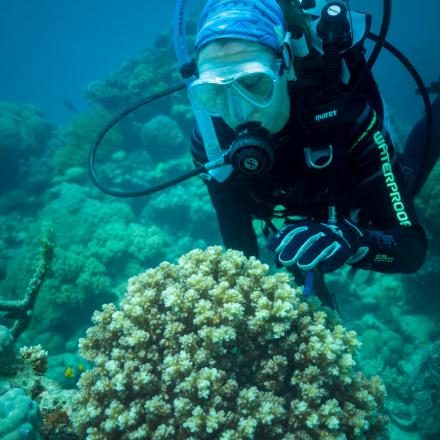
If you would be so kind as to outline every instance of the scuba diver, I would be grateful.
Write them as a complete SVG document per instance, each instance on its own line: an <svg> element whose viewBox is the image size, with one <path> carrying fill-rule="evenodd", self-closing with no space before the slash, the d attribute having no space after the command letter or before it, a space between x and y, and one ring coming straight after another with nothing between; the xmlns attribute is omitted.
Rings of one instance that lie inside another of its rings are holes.
<svg viewBox="0 0 440 440"><path fill-rule="evenodd" d="M270 225L274 217L283 217L286 225L269 240L269 249L275 252L277 266L285 266L302 285L305 275L314 271L321 276L345 265L387 273L414 273L423 265L427 248L426 233L418 221L412 198L415 188L410 188L391 138L384 124L385 111L377 85L370 72L354 95L353 89L366 63L363 45L365 35L354 35L346 18L347 26L333 25L342 5L332 2L323 12L316 30L310 27L297 2L287 2L290 13L287 27L280 5L274 0L209 0L202 13L195 41L196 60L198 79L190 84L188 90L191 101L202 111L212 117L221 149L238 149L236 160L247 172L234 171L221 183L205 173L204 179L217 214L221 234L226 247L241 250L248 256L259 256L259 251L252 219L263 219ZM192 137L192 153L197 164L206 163L208 158L197 126ZM295 58L295 36L305 37L308 44L317 47ZM334 306L322 282L318 294L326 305ZM413 154L405 164L415 177L420 175L420 170L407 164L420 160ZM419 142L409 138L410 153L421 150ZM416 140L424 137L414 133Z"/></svg>
<svg viewBox="0 0 440 440"><path fill-rule="evenodd" d="M225 247L243 251L246 256L260 256L253 219L264 220L269 249L274 252L276 264L292 273L306 295L315 293L325 305L336 309L335 300L325 285L324 275L345 265L385 273L415 273L423 264L427 250L427 236L417 217L412 199L419 192L440 155L440 99L432 105L427 93L440 93L439 83L433 83L429 92L414 67L396 48L386 41L391 12L391 0L384 0L384 16L378 37L371 32L371 16L350 10L348 1L306 0L208 0L201 14L194 44L194 59L189 56L185 27L185 0L177 0L174 27L174 43L184 83L149 97L118 115L105 127L89 152L89 174L96 186L106 193L118 197L137 197L151 194L198 175L204 180L217 215L220 230ZM127 191L107 186L98 179L94 165L97 148L108 131L123 118L136 109L186 87L196 122L192 138L192 153L196 168L177 178L143 190ZM425 116L412 130L402 154L395 150L388 128L388 114L371 70L383 46L402 62L417 82L427 110ZM377 43L366 61L364 43L367 37ZM283 220L281 231L276 229L273 219Z"/></svg>

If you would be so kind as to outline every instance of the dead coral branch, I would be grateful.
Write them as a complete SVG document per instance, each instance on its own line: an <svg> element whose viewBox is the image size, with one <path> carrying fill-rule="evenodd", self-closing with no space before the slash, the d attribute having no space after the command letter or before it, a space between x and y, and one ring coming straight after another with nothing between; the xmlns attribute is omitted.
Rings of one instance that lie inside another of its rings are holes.
<svg viewBox="0 0 440 440"><path fill-rule="evenodd" d="M55 245L53 238L53 229L50 224L46 224L42 227L39 239L39 253L33 267L33 273L24 294L24 298L17 300L0 300L0 315L6 318L14 320L11 330L15 342L19 337L28 327L32 319L35 303L39 292L43 284L46 275L51 265Z"/></svg>

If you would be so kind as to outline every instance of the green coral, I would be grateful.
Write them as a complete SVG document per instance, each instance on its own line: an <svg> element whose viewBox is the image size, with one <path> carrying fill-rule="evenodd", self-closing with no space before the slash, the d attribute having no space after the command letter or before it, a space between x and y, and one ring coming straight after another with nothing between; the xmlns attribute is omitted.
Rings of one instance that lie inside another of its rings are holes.
<svg viewBox="0 0 440 440"><path fill-rule="evenodd" d="M185 145L185 137L177 122L171 118L164 115L157 115L142 125L141 134L142 141L150 155L156 160L154 161L173 159L183 153L187 153L187 149Z"/></svg>
<svg viewBox="0 0 440 440"><path fill-rule="evenodd" d="M34 322L33 329L37 341L41 343L46 341L41 335L49 331L62 333L63 337L68 337L88 321L91 313L104 302L115 301L121 284L133 273L141 272L142 268L156 265L175 248L181 249L180 240L171 241L168 235L157 225L136 223L134 214L128 204L118 200L108 199L92 189L69 183L63 183L48 191L46 204L39 217L52 223L57 237L57 246L52 270L42 290L35 313L45 314L46 319ZM50 345L51 350L55 352L55 346ZM73 318L65 320L67 314Z"/></svg>
<svg viewBox="0 0 440 440"><path fill-rule="evenodd" d="M100 261L106 264L111 264L115 267L120 267L121 262L136 259L146 265L154 264L166 255L164 251L168 245L168 241L157 225L146 226L136 223L131 223L125 224L118 221L113 221L103 225L96 232L90 242L90 254L94 256Z"/></svg>
<svg viewBox="0 0 440 440"><path fill-rule="evenodd" d="M10 329L0 324L0 376L8 376L16 373L19 366L15 344L14 337Z"/></svg>
<svg viewBox="0 0 440 440"><path fill-rule="evenodd" d="M74 119L66 131L55 143L55 149L52 160L53 167L59 172L64 172L73 167L86 167L88 154L90 147L104 126L109 122L113 115L103 109L98 109L87 113L81 113ZM108 134L103 141L99 152L108 155L121 148L123 142L123 138L116 126Z"/></svg>
<svg viewBox="0 0 440 440"><path fill-rule="evenodd" d="M53 132L54 126L47 121L39 109L31 104L21 105L12 102L0 101L0 158L4 160L3 154L13 155L13 157L17 157L17 155L41 152L45 144L49 139Z"/></svg>
<svg viewBox="0 0 440 440"><path fill-rule="evenodd" d="M353 371L353 356L358 346L356 334L346 329L316 306L302 301L299 291L289 285L290 280L287 274L268 275L268 267L254 258L247 259L239 252L230 250L224 253L220 247L211 247L205 251L195 250L180 258L176 265L166 262L129 280L128 290L119 309L113 304L104 305L102 311L94 314L94 326L87 331L87 338L80 340L80 351L83 357L94 363L94 368L82 375L79 383L80 393L77 400L76 421L77 429L89 439L264 439L377 439L383 423L380 413L383 405L384 389L377 377L369 381Z"/></svg>
<svg viewBox="0 0 440 440"><path fill-rule="evenodd" d="M31 322L37 297L44 282L48 271L50 269L55 246L53 238L53 231L50 224L43 224L38 241L39 247L38 255L33 263L32 272L26 288L19 299L7 300L0 299L0 317L5 317L13 321L11 332L16 341L27 328Z"/></svg>
<svg viewBox="0 0 440 440"><path fill-rule="evenodd" d="M127 60L110 74L105 80L92 82L87 88L86 96L89 101L96 103L113 112L121 111L125 108L138 102L143 97L149 96L166 89L172 85L182 82L175 67L175 55L172 45L172 38L163 38L152 47L146 49L140 58ZM141 120L146 116L152 117L158 110L157 106L148 106L134 115ZM161 113L167 113L170 107L171 99L167 98L159 102Z"/></svg>
<svg viewBox="0 0 440 440"><path fill-rule="evenodd" d="M15 440L22 439L37 440L41 438L39 434L43 425L41 413L37 403L25 395L23 390L18 388L14 388L0 396L0 438L4 440Z"/></svg>
<svg viewBox="0 0 440 440"><path fill-rule="evenodd" d="M428 227L429 231L438 239L440 236L440 229L438 220L440 216L440 161L434 167L430 175L430 176L416 200L416 205L424 224Z"/></svg>
<svg viewBox="0 0 440 440"><path fill-rule="evenodd" d="M10 102L0 101L0 185L4 191L11 188L15 189L19 184L21 188L28 184L27 179L39 184L41 179L44 181L45 176L40 175L38 179L34 175L38 164L38 173L41 173L44 168L44 161L41 156L42 156L54 130L54 126L48 122L37 108L31 105L21 105Z"/></svg>
<svg viewBox="0 0 440 440"><path fill-rule="evenodd" d="M188 234L192 237L205 239L216 243L221 241L218 231L218 227L215 212L210 201L206 186L198 179L192 179L156 195L152 196L149 205L142 211L142 217L162 226L173 232L173 235L179 234Z"/></svg>
<svg viewBox="0 0 440 440"><path fill-rule="evenodd" d="M413 397L412 408L414 424L418 427L418 431L426 435L430 435L436 438L440 435L440 422L439 418L440 408L440 339L428 347L425 352L422 359L417 376L415 376L413 387Z"/></svg>

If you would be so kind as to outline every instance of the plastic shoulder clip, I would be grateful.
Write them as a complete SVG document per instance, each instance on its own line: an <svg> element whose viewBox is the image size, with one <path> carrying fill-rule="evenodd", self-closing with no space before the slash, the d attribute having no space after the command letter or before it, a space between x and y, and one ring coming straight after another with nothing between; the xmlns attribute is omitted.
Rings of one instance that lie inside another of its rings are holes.
<svg viewBox="0 0 440 440"><path fill-rule="evenodd" d="M291 46L294 57L304 58L305 57L310 53L305 35L303 33L301 36L297 37L291 37L290 42Z"/></svg>

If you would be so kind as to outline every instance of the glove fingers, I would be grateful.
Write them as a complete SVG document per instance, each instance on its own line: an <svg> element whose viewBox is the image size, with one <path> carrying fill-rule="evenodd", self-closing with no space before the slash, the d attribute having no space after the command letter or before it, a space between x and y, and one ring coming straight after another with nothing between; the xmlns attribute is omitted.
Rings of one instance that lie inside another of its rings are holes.
<svg viewBox="0 0 440 440"><path fill-rule="evenodd" d="M290 225L288 226L287 226L281 231L271 237L270 238L267 244L267 248L271 251L273 252L279 247L281 243L289 233L296 229L296 226Z"/></svg>
<svg viewBox="0 0 440 440"><path fill-rule="evenodd" d="M338 269L343 266L350 257L351 253L346 247L342 247L336 251L336 252L332 257L325 260L320 264L319 268L323 273L332 272Z"/></svg>
<svg viewBox="0 0 440 440"><path fill-rule="evenodd" d="M299 258L297 262L297 266L301 269L306 271L311 270L315 268L322 262L336 254L341 247L339 243L327 238L328 237L323 237L316 242Z"/></svg>
<svg viewBox="0 0 440 440"><path fill-rule="evenodd" d="M278 268L281 264L289 269L293 268L303 271L309 271L317 268L323 272L332 272L347 263L357 262L364 257L369 250L366 246L360 247L364 233L346 220L335 225L331 224L317 223L310 220L304 220L287 226L278 234L271 238L267 248L277 253L276 261Z"/></svg>
<svg viewBox="0 0 440 440"><path fill-rule="evenodd" d="M299 234L300 235L299 239L303 241L306 239L304 237L308 236L310 234L303 234L309 229L305 226L301 227L297 227L286 232L285 234L284 231L278 239L278 243L275 249L275 252L279 252L283 250L285 248L290 246L293 241L296 236L297 238Z"/></svg>
<svg viewBox="0 0 440 440"><path fill-rule="evenodd" d="M284 247L282 247L283 242L279 247L282 250L279 254L278 259L283 265L288 266L296 263L300 259L302 255L308 251L312 246L324 236L322 232L309 236L309 234L304 231L300 231L303 232L291 236L290 239Z"/></svg>

